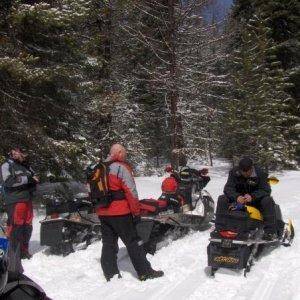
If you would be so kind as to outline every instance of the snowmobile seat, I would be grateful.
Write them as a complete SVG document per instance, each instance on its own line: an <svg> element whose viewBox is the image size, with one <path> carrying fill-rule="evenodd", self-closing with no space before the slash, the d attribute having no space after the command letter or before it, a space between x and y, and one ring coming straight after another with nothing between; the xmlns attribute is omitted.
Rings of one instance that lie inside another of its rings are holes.
<svg viewBox="0 0 300 300"><path fill-rule="evenodd" d="M56 214L73 213L79 211L86 211L91 212L92 210L92 204L88 199L84 198L75 198L71 201L64 201L60 199L54 198L49 197L49 198L45 197L46 203L46 215L48 216Z"/></svg>
<svg viewBox="0 0 300 300"><path fill-rule="evenodd" d="M216 229L227 230L231 230L240 233L248 232L257 228L261 228L263 226L263 222L259 220L251 218L248 212L244 211L240 211L236 210L238 211L229 211L225 213L216 214L216 219L215 221Z"/></svg>
<svg viewBox="0 0 300 300"><path fill-rule="evenodd" d="M140 200L141 214L144 215L153 214L155 215L167 209L168 204L166 200L145 199L144 199L142 200Z"/></svg>

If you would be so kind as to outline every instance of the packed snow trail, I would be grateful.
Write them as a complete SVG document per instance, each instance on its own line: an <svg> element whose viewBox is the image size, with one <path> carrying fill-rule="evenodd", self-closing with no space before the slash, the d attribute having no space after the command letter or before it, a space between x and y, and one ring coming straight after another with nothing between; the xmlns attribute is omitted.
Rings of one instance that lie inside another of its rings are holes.
<svg viewBox="0 0 300 300"><path fill-rule="evenodd" d="M35 218L35 225L31 248L35 253L31 261L24 261L25 273L42 286L50 297L55 300L122 299L138 300L142 299L146 300L151 299L157 300L166 299L220 299L224 300L228 299L243 300L247 299L280 300L300 299L300 246L297 231L300 226L300 171L290 171L277 175L281 182L272 188L274 199L280 204L284 219L290 218L294 221L296 236L292 247L279 247L267 252L252 268L247 278L244 278L243 273L222 269L217 272L214 279L206 277L205 270L207 263L207 257L206 248L208 243L209 231L199 232L193 232L181 239L174 241L169 245L159 250L154 256L147 255L154 269L162 269L165 273L165 277L144 282L139 282L123 245L120 242L119 261L119 266L123 279L114 279L107 284L100 266L101 242L94 243L85 250L75 252L66 257L47 255L47 251L39 245L39 218ZM156 198L160 193L161 177L142 177L137 179L137 183L140 199L148 197ZM206 188L216 199L222 192L227 176L226 168L220 165L211 171L211 181Z"/></svg>

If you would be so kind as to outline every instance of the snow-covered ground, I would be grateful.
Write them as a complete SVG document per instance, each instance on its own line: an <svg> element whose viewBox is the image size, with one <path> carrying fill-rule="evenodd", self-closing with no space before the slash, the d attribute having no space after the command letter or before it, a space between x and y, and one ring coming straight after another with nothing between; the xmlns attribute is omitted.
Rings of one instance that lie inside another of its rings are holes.
<svg viewBox="0 0 300 300"><path fill-rule="evenodd" d="M273 187L273 196L280 205L284 218L292 218L296 229L296 236L293 246L288 248L280 247L263 256L253 267L247 278L244 278L242 273L226 270L219 270L214 279L208 278L204 271L207 264L207 257L206 248L208 243L209 231L191 233L187 236L159 250L154 256L147 255L154 269L161 269L166 273L163 278L141 282L137 280L134 270L126 253L124 246L120 243L119 260L119 266L123 279L114 279L107 284L100 266L101 242L94 243L85 250L79 251L66 257L47 255L44 249L39 246L39 227L38 218L36 218L34 232L31 244L31 250L35 253L32 259L24 262L25 273L42 286L51 298L56 300L121 299L125 300L156 299L210 299L229 299L242 300L246 299L281 300L300 299L300 241L297 235L297 228L300 228L300 171L288 171L277 175L280 180L279 184ZM140 198L149 197L156 198L160 193L161 177L139 177L137 181ZM211 170L211 181L206 188L213 196L215 200L221 192L227 177L225 164L220 164Z"/></svg>

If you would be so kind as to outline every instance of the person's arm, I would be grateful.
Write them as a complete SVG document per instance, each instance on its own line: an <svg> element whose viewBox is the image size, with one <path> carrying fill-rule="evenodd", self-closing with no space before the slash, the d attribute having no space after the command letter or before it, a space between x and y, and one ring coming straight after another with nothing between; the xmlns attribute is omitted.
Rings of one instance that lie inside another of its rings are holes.
<svg viewBox="0 0 300 300"><path fill-rule="evenodd" d="M121 185L124 192L129 205L130 210L133 215L136 216L140 215L140 206L138 198L138 195L135 182L132 174L128 168L127 168L123 165L121 165L121 167L119 177L122 181Z"/></svg>
<svg viewBox="0 0 300 300"><path fill-rule="evenodd" d="M9 163L7 162L1 165L1 172L4 185L5 188L16 188L24 186L34 182L33 176L29 175L28 176L23 174L19 175L16 175L11 172L11 168Z"/></svg>
<svg viewBox="0 0 300 300"><path fill-rule="evenodd" d="M240 195L236 190L236 181L235 177L232 170L231 172L230 170L227 181L224 187L224 192L225 196L229 199L230 202L235 202Z"/></svg>
<svg viewBox="0 0 300 300"><path fill-rule="evenodd" d="M271 188L269 183L268 182L268 174L264 172L259 172L258 177L259 181L258 185L257 190L251 193L252 200L258 200L264 197L272 195L271 194Z"/></svg>

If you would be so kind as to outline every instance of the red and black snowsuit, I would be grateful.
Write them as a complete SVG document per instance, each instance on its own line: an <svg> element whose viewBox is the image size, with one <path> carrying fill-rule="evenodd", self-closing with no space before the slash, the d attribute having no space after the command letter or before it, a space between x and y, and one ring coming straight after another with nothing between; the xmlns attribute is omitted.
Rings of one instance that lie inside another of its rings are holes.
<svg viewBox="0 0 300 300"><path fill-rule="evenodd" d="M139 277L140 276L145 275L152 271L150 264L146 258L146 255L135 227L134 219L139 217L140 213L140 205L138 200L138 196L135 183L130 166L127 163L115 161L109 165L109 171L108 178L110 191L117 193L121 191L124 193L124 198L113 200L109 207L97 209L97 213L101 222L102 240L103 245L101 259L101 265L105 276L107 280L119 273L117 262L118 244L118 238L120 237L126 247L133 265Z"/></svg>
<svg viewBox="0 0 300 300"><path fill-rule="evenodd" d="M32 232L32 226L33 214L32 199L36 184L35 180L33 178L35 175L31 167L24 163L21 163L13 159L9 159L1 165L1 181L3 186L4 200L5 208L8 216L7 227L7 233L10 243L10 255L9 253L10 269L12 273L21 273L23 270L21 265L20 258L28 253L29 240L30 240Z"/></svg>

